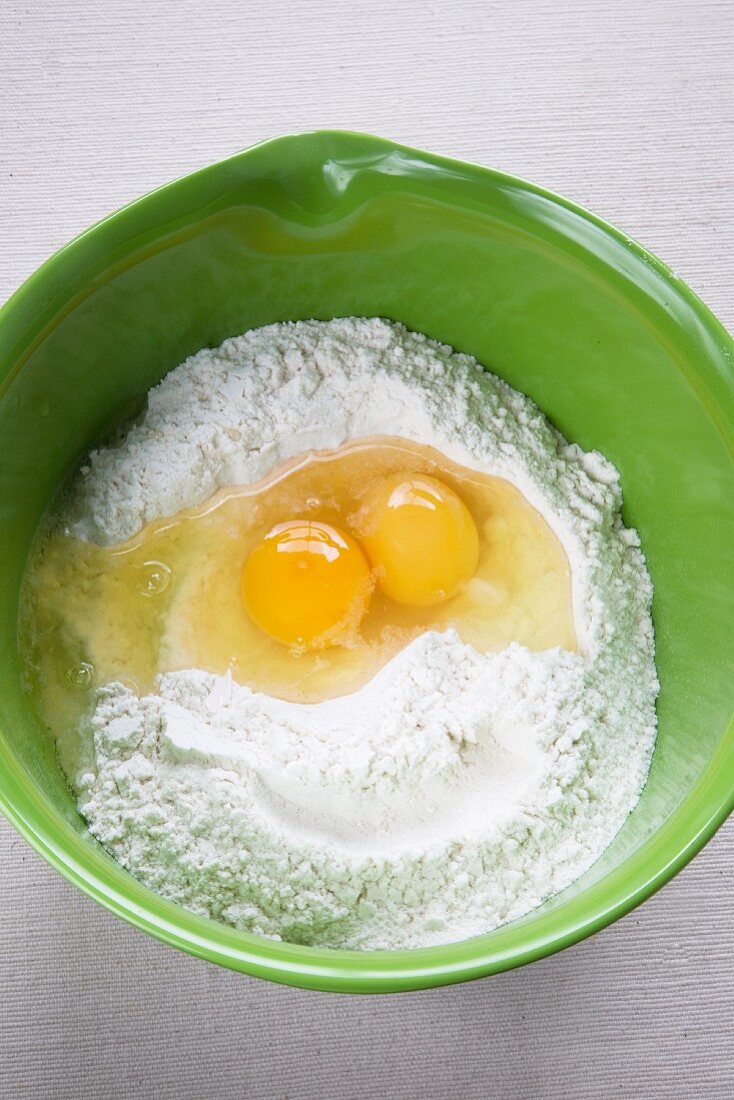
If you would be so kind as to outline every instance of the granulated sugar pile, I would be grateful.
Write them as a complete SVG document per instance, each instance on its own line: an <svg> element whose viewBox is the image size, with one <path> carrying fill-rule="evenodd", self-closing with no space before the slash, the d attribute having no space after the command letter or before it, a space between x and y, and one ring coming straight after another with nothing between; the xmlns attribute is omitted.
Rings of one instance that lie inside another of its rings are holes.
<svg viewBox="0 0 734 1100"><path fill-rule="evenodd" d="M650 611L651 587L636 534L621 525L618 473L602 456L565 443L529 400L480 368L473 359L381 319L277 324L251 332L191 357L150 393L145 417L112 447L95 452L80 473L62 519L80 537L108 544L130 538L146 522L202 501L225 485L250 483L308 448L334 448L349 439L394 435L436 447L450 459L512 481L545 518L564 546L571 567L578 654L554 650L535 654L515 644L498 654L479 654L451 631L418 636L357 694L317 704L286 703L196 669L165 674L155 693L142 698L118 683L99 689L77 775L70 776L91 831L132 874L161 894L197 912L270 937L335 947L380 948L430 945L468 937L523 914L579 876L611 842L640 795L654 747L656 680Z"/></svg>

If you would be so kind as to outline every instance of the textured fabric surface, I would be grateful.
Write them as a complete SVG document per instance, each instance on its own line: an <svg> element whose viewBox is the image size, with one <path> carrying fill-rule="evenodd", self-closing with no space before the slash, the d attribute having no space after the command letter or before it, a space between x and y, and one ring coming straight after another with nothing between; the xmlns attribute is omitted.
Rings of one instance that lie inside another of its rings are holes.
<svg viewBox="0 0 734 1100"><path fill-rule="evenodd" d="M363 129L530 177L594 209L649 245L691 284L730 329L734 327L734 104L732 81L734 10L729 0L516 0L515 4L475 0L377 0L356 6L326 0L159 0L153 3L95 0L1 0L0 22L0 301L56 247L109 211L161 183L275 133L325 126ZM520 971L466 986L389 998L341 997L276 988L190 960L137 933L73 890L0 820L0 1097L325 1098L460 1097L465 1098L730 1097L734 1094L733 823L729 823L688 869L646 905L591 940Z"/></svg>

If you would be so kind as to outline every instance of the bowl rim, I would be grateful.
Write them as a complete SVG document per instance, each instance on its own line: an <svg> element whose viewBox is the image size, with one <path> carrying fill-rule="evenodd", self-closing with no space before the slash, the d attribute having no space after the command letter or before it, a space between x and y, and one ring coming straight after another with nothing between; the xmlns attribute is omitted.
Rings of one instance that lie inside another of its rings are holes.
<svg viewBox="0 0 734 1100"><path fill-rule="evenodd" d="M430 948L364 952L305 947L247 934L195 915L149 892L69 826L54 819L59 817L14 756L0 730L0 810L21 835L64 877L115 915L168 944L210 962L288 985L338 992L396 992L454 983L502 972L552 954L595 933L636 907L664 885L703 847L734 809L734 785L727 778L726 758L734 758L734 723L731 719L714 756L682 803L656 834L675 834L661 838L655 868L639 869L611 900L595 889L622 870L622 864L580 896L601 894L574 920L557 919L564 907L543 916L521 946L501 945L511 924L471 939ZM179 195L206 181L236 181L236 168L264 155L283 153L286 159L314 145L334 160L341 152L352 156L358 149L363 167L373 167L392 155L439 174L456 176L492 187L507 187L550 203L562 217L571 216L579 232L604 237L632 254L661 278L689 310L721 351L722 370L731 373L734 362L734 341L697 295L662 262L635 240L577 204L520 177L355 131L325 129L278 136L258 143L153 190L93 224L48 258L0 308L0 338L24 339L24 332L13 323L13 314L35 300L39 306L49 299L42 286L49 279L59 287L80 253L92 241L98 253L115 240L119 230L131 227L153 202ZM14 372L13 368L0 386L0 395ZM734 455L728 433L723 438ZM568 902L576 909L581 897ZM681 839L681 823L688 825ZM646 852L651 837L640 848Z"/></svg>

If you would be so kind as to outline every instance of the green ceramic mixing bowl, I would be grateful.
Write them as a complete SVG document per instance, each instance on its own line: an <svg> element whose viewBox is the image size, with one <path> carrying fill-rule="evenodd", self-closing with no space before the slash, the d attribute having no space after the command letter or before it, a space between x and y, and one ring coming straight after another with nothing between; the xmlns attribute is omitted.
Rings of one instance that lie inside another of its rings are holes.
<svg viewBox="0 0 734 1100"><path fill-rule="evenodd" d="M734 613L734 349L730 337L696 297L663 264L613 228L555 195L511 177L356 134L325 132L277 138L152 193L91 229L50 259L0 311L0 806L11 822L64 875L107 908L160 939L210 961L293 985L343 991L391 991L430 986L491 974L542 957L605 926L651 894L702 847L734 804ZM28 544L49 497L81 452L138 409L147 390L190 353L251 327L285 319L328 318L343 315L385 315L471 354L535 400L568 438L605 453L622 472L626 522L639 528L655 585L654 610L660 680L659 737L647 788L627 824L600 861L573 886L524 918L487 935L435 949L369 953L312 949L239 933L165 902L129 877L88 835L57 765L50 740L34 719L22 689L16 638L17 596Z"/></svg>

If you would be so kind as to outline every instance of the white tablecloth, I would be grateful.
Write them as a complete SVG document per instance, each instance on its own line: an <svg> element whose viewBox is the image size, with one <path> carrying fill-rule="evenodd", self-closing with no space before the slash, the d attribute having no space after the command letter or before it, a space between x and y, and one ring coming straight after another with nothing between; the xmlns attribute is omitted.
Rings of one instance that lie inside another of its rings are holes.
<svg viewBox="0 0 734 1100"><path fill-rule="evenodd" d="M325 126L367 130L530 177L588 206L646 243L695 288L729 328L734 327L734 8L728 0L373 0L369 3L285 0L5 0L0 9L0 301L53 250L104 214L161 183L270 135ZM219 970L176 953L115 920L67 885L4 822L0 822L0 1097L226 1097L231 1098L459 1097L463 1098L730 1097L734 1094L734 937L732 927L734 832L731 822L678 879L647 904L592 940L526 969L470 985L390 998L338 997L284 989Z"/></svg>

